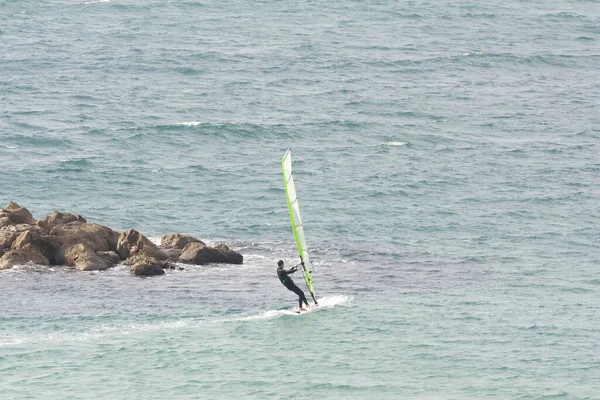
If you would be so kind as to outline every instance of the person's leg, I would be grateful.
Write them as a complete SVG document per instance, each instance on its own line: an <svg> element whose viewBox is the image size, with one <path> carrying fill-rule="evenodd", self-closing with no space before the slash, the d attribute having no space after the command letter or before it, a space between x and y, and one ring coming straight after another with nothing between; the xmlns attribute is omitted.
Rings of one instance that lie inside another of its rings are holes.
<svg viewBox="0 0 600 400"><path fill-rule="evenodd" d="M304 293L298 286L294 285L293 291L299 296L299 298L300 308L302 305L302 303L306 304L306 306L309 306L306 297Z"/></svg>

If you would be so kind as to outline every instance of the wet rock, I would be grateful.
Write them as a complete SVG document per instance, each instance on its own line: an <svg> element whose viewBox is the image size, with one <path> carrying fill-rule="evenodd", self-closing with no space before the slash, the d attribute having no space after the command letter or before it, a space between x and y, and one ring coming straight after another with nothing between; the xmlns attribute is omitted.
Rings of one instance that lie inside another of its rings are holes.
<svg viewBox="0 0 600 400"><path fill-rule="evenodd" d="M163 261L155 259L156 258L141 255L137 255L131 257L124 261L124 264L131 265L130 272L131 273L137 276L149 276L160 275L164 274L164 269L173 269L176 267L170 263Z"/></svg>
<svg viewBox="0 0 600 400"><path fill-rule="evenodd" d="M30 245L28 245L16 250L10 250L5 252L0 259L0 270L12 268L15 265L20 265L30 263L42 265L48 265L49 263L47 259Z"/></svg>
<svg viewBox="0 0 600 400"><path fill-rule="evenodd" d="M133 229L130 229L129 231L121 233L118 240L117 247L117 252L122 259L126 259L134 255L142 255L155 258L158 260L163 260L167 259L167 255L162 252L157 246L146 237Z"/></svg>

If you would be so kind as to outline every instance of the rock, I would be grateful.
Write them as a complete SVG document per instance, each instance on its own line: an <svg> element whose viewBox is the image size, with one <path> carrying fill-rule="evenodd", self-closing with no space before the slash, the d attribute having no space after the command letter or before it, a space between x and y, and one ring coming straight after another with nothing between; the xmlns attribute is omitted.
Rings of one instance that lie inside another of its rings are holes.
<svg viewBox="0 0 600 400"><path fill-rule="evenodd" d="M4 253L0 259L0 270L12 268L14 265L30 263L45 265L49 264L48 260L41 254L34 249L31 245L26 245L28 246L17 250L10 250Z"/></svg>
<svg viewBox="0 0 600 400"><path fill-rule="evenodd" d="M163 249L163 251L167 256L169 260L177 261L183 252L183 249L171 248L169 249Z"/></svg>
<svg viewBox="0 0 600 400"><path fill-rule="evenodd" d="M122 263L126 265L147 264L155 264L159 266L164 269L175 269L175 266L171 263L167 261L162 260L158 260L155 258L143 255L138 254L130 257Z"/></svg>
<svg viewBox="0 0 600 400"><path fill-rule="evenodd" d="M28 230L30 231L24 231L20 233L16 233L17 235L10 247L13 250L19 250L28 247L32 247L49 261L50 264L56 264L56 256L60 249L60 244L57 238L49 235L40 235L43 231Z"/></svg>
<svg viewBox="0 0 600 400"><path fill-rule="evenodd" d="M9 211L13 211L17 210L21 208L22 207L15 202L11 201L10 201L4 209L4 210Z"/></svg>
<svg viewBox="0 0 600 400"><path fill-rule="evenodd" d="M160 275L164 274L164 269L175 269L175 266L170 263L163 261L158 260L152 257L141 255L137 255L130 257L122 263L127 265L131 265L130 272L137 276L147 276Z"/></svg>
<svg viewBox="0 0 600 400"><path fill-rule="evenodd" d="M110 268L111 264L100 257L88 246L80 243L70 247L64 252L64 264L67 265L72 266L81 271L104 270Z"/></svg>
<svg viewBox="0 0 600 400"><path fill-rule="evenodd" d="M0 228L0 248L6 249L10 249L11 246L15 239L18 237L19 233L13 230L9 230L4 228L9 228L13 226L10 226L6 227Z"/></svg>
<svg viewBox="0 0 600 400"><path fill-rule="evenodd" d="M29 231L41 234L45 233L45 231L39 227L35 225L23 224L17 224L15 225L11 225L5 226L0 228L0 248L9 249L14 241L22 232Z"/></svg>
<svg viewBox="0 0 600 400"><path fill-rule="evenodd" d="M1 227L12 225L12 221L6 216L4 214L0 214L0 228L3 228Z"/></svg>
<svg viewBox="0 0 600 400"><path fill-rule="evenodd" d="M203 242L189 235L182 235L178 233L174 233L176 234L172 234L164 235L161 239L161 243L160 247L164 249L182 249L188 244L192 242L199 242L203 244Z"/></svg>
<svg viewBox="0 0 600 400"><path fill-rule="evenodd" d="M96 254L101 258L107 262L112 265L116 265L117 264L121 261L120 257L116 252L112 251L96 251Z"/></svg>
<svg viewBox="0 0 600 400"><path fill-rule="evenodd" d="M78 244L81 244L93 250L94 252L94 246L85 240L77 237L69 236L57 236L47 235L43 237L43 244L48 252L52 252L48 257L51 264L60 265L65 265L65 254L68 249Z"/></svg>
<svg viewBox="0 0 600 400"><path fill-rule="evenodd" d="M12 223L17 224L33 224L35 220L33 218L32 214L25 208L20 207L17 203L11 201L2 211L2 216L8 218Z"/></svg>
<svg viewBox="0 0 600 400"><path fill-rule="evenodd" d="M30 230L33 232L40 232L40 228L34 225L20 224L16 225L12 225L4 226L0 229L0 248L9 249L12 245L16 238L23 232Z"/></svg>
<svg viewBox="0 0 600 400"><path fill-rule="evenodd" d="M94 251L116 251L119 233L107 227L93 223L87 223L79 221L74 221L68 223L54 226L50 232L51 235L61 237L72 237L81 239L89 243Z"/></svg>
<svg viewBox="0 0 600 400"><path fill-rule="evenodd" d="M201 265L211 263L218 263L241 264L243 263L243 256L237 252L231 251L221 251L215 248L209 247L202 243L192 242L187 245L183 250L183 252L178 261L185 263Z"/></svg>
<svg viewBox="0 0 600 400"><path fill-rule="evenodd" d="M32 243L38 250L38 251L48 259L51 265L59 265L62 263L58 261L62 254L60 253L62 246L62 244L59 238L54 236L48 235L42 235L38 241L34 239Z"/></svg>
<svg viewBox="0 0 600 400"><path fill-rule="evenodd" d="M63 213L55 210L51 214L47 216L41 221L40 220L40 225L44 227L49 230L56 226L61 225L67 224L73 222L78 222L87 223L86 219L80 215L76 214L67 213Z"/></svg>
<svg viewBox="0 0 600 400"><path fill-rule="evenodd" d="M11 245L11 249L15 250L18 249L22 248L24 245L32 243L35 234L37 239L39 240L39 236L40 235L35 232L29 230L27 231L21 232L14 240L12 244Z"/></svg>
<svg viewBox="0 0 600 400"><path fill-rule="evenodd" d="M136 264L130 268L130 273L131 273L137 276L152 276L161 275L165 274L164 269L159 266L155 264Z"/></svg>
<svg viewBox="0 0 600 400"><path fill-rule="evenodd" d="M123 232L119 237L117 245L117 252L122 259L126 259L134 255L143 255L155 258L158 260L164 260L168 257L159 248L146 237L133 229L131 229L127 232Z"/></svg>
<svg viewBox="0 0 600 400"><path fill-rule="evenodd" d="M223 243L219 243L214 246L213 247L218 250L224 252L228 252L232 250L225 244Z"/></svg>

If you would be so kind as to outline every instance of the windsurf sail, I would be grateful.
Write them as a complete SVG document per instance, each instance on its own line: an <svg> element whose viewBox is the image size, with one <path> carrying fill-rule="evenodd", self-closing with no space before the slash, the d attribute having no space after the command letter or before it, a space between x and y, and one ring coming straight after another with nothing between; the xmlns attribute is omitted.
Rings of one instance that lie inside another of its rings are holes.
<svg viewBox="0 0 600 400"><path fill-rule="evenodd" d="M297 246L300 258L303 268L304 277L308 288L315 303L317 303L311 276L313 269L310 260L306 243L303 226L300 213L292 171L291 149L288 149L282 158L282 168L284 179L284 184L293 232Z"/></svg>

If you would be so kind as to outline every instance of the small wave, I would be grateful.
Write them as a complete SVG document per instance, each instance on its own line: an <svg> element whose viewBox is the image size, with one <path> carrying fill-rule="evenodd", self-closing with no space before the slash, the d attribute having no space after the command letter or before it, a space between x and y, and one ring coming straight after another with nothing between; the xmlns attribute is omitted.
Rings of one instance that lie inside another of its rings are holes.
<svg viewBox="0 0 600 400"><path fill-rule="evenodd" d="M102 3L105 3L112 2L112 0L96 0L94 1L85 2L82 4L87 5Z"/></svg>
<svg viewBox="0 0 600 400"><path fill-rule="evenodd" d="M184 126L193 127L198 126L203 124L203 122L197 121L193 121L189 122L184 122L178 123L175 125Z"/></svg>
<svg viewBox="0 0 600 400"><path fill-rule="evenodd" d="M376 146L395 147L404 147L409 143L405 142L399 142L391 141L389 142L384 142L377 145Z"/></svg>

